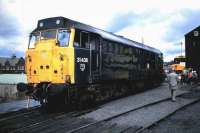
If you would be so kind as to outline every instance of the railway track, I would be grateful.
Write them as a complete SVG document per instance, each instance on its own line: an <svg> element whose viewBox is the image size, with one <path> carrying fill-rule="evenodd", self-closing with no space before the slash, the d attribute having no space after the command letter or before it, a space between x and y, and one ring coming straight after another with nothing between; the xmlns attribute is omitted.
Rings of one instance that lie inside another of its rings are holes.
<svg viewBox="0 0 200 133"><path fill-rule="evenodd" d="M37 128L40 126L50 125L49 121L50 122L59 122L59 120L64 118L67 119L74 117L77 117L89 112L90 112L94 109L77 110L73 110L56 112L48 112L42 108L38 107L34 107L36 108L26 109L25 109L18 111L7 113L2 115L0 119L0 132L6 133L7 132L13 133L16 132L26 132L26 130L30 129Z"/></svg>
<svg viewBox="0 0 200 133"><path fill-rule="evenodd" d="M45 113L38 112L38 110L36 109L29 112L16 113L16 115L3 118L4 117L0 117L0 132L5 132L3 133L10 132L8 133L24 132L28 133L37 132L49 133L54 132L68 133L97 132L114 132L121 133L134 132L138 133L143 131L151 126L156 123L166 118L176 112L177 110L162 118L148 126L120 126L115 123L112 123L112 121L119 118L134 112L160 104L165 102L169 102L171 100L170 98L166 98L166 99L161 100L148 104L135 108L129 110L119 114L113 116L102 120L100 121L96 121L89 119L82 118L81 116L85 114L94 110L95 109L89 109L80 111L62 112L49 114ZM197 101L191 102L192 103L185 105L187 106L196 102L200 100L195 100ZM178 96L179 98L187 93L184 93ZM178 110L181 109L180 107Z"/></svg>
<svg viewBox="0 0 200 133"><path fill-rule="evenodd" d="M3 121L11 119L18 117L22 117L21 116L30 114L40 109L40 106L36 106L34 107L23 109L16 111L6 113L2 114L0 114L0 122Z"/></svg>
<svg viewBox="0 0 200 133"><path fill-rule="evenodd" d="M132 109L127 111L113 116L102 120L100 121L95 122L80 126L81 127L76 128L66 132L67 133L88 132L92 131L92 130L94 131L96 127L103 126L101 125L102 123L104 127L104 124L108 124L109 125L109 122L124 115L126 115L130 113L133 113L134 111L138 111L142 109L150 107L154 105L159 104L163 102L166 102L171 101L171 98L168 98L155 102L136 108ZM138 133L143 131L150 126L146 127L141 127L143 126L139 127L135 126L136 127L121 127L121 129L118 129L117 133L123 133L128 131L129 132L134 132ZM112 127L107 127L109 128L104 130L108 130L114 126L112 123L110 126ZM185 93L178 96L179 97L180 97L185 94ZM167 115L165 118L162 119L164 119L168 117ZM173 113L175 113L174 111ZM170 113L169 115L171 115Z"/></svg>
<svg viewBox="0 0 200 133"><path fill-rule="evenodd" d="M193 102L185 106L184 106L173 112L168 114L168 115L158 120L150 125L142 127L139 129L138 129L133 133L142 133L149 128L156 125L157 124L162 121L166 119L174 114L178 111L182 109L192 105L198 102L200 102L200 98L199 100ZM123 131L122 133L124 133Z"/></svg>

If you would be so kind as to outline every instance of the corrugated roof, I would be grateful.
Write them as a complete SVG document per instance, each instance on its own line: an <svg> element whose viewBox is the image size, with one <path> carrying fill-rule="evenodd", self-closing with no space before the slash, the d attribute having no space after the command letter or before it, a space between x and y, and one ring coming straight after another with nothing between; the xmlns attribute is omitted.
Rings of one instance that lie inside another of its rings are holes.
<svg viewBox="0 0 200 133"><path fill-rule="evenodd" d="M8 61L11 66L15 66L18 62L20 58L17 58L13 57L15 58L4 57L0 57L0 64L4 66L7 61Z"/></svg>

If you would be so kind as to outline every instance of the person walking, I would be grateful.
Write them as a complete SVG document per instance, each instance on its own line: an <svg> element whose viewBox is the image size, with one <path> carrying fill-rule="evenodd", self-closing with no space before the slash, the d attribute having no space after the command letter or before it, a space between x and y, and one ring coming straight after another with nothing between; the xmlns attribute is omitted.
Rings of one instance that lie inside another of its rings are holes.
<svg viewBox="0 0 200 133"><path fill-rule="evenodd" d="M171 90L171 95L172 101L176 101L176 92L178 88L178 79L179 81L178 76L173 70L170 70L168 76L167 74L167 79L169 86L170 92Z"/></svg>

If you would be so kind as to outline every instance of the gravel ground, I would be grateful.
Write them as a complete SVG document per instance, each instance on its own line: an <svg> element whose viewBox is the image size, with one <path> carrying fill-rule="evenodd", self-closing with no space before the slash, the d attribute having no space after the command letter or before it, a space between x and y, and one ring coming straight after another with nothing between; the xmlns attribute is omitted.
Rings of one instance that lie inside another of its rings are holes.
<svg viewBox="0 0 200 133"><path fill-rule="evenodd" d="M200 131L200 112L199 114L200 108L200 102L193 104L182 109L183 110L178 111L173 115L155 125L149 129L144 132L145 133L199 133ZM194 89L192 94L183 96L185 98L190 99L196 97L200 97L200 88L197 88L195 91Z"/></svg>

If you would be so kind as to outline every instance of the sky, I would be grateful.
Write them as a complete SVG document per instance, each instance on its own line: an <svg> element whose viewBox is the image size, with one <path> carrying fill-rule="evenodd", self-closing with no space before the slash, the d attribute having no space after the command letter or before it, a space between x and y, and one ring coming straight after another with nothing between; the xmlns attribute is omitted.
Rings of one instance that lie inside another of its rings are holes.
<svg viewBox="0 0 200 133"><path fill-rule="evenodd" d="M36 28L37 22L40 19L51 17L61 16L84 23L88 24L93 26L125 37L135 41L141 42L158 49L163 52L164 61L170 61L176 56L181 55L181 43L182 41L183 55L185 46L184 35L196 27L200 26L200 8L198 0L0 0L0 56L10 56L15 53L18 56L23 56L28 46L28 39L30 32Z"/></svg>

